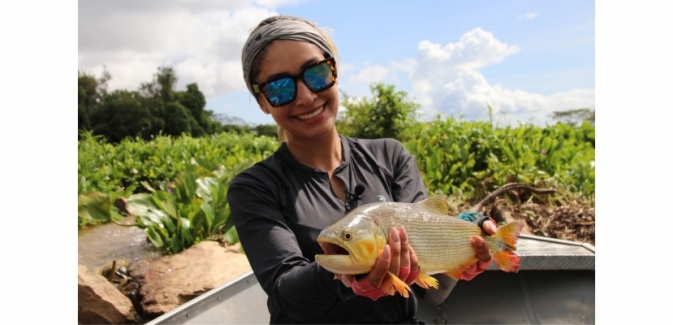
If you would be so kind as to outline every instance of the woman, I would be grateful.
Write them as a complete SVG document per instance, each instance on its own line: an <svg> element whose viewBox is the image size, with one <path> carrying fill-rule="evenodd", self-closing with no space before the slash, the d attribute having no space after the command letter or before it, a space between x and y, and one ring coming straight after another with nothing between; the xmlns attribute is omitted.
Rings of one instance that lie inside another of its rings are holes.
<svg viewBox="0 0 673 325"><path fill-rule="evenodd" d="M415 321L416 304L413 295L408 299L398 295L388 296L378 288L388 270L410 285L418 274L418 261L408 242L404 228L390 230L388 244L378 257L375 267L368 275L361 278L330 273L315 262L314 256L323 252L315 240L320 231L358 205L379 201L418 202L428 197L414 159L397 140L390 139L368 140L346 138L338 134L335 125L339 101L337 86L338 58L336 48L327 35L314 25L300 18L285 16L277 16L263 20L251 34L243 49L242 57L245 82L264 113L271 114L278 126L282 144L272 156L236 176L229 186L228 196L231 212L243 247L260 284L269 297L267 303L272 323L399 323ZM472 239L480 261L469 270L468 280L482 271L491 263L492 256L482 239L476 236ZM453 285L446 276L440 276L444 290L428 290L427 296L437 302L443 301ZM486 231L495 234L495 224L490 220L482 224Z"/></svg>

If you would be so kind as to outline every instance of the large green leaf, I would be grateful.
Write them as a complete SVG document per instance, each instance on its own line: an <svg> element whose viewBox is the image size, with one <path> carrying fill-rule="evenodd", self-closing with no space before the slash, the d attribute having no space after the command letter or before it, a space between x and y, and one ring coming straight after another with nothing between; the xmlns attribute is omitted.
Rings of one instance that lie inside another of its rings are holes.
<svg viewBox="0 0 673 325"><path fill-rule="evenodd" d="M213 234L217 231L219 227L225 224L229 218L229 213L225 208L215 211L215 217L213 221L213 223L211 227L211 233L214 233Z"/></svg>
<svg viewBox="0 0 673 325"><path fill-rule="evenodd" d="M208 229L210 228L206 225L206 221L205 212L201 210L195 213L191 218L193 227L197 229Z"/></svg>
<svg viewBox="0 0 673 325"><path fill-rule="evenodd" d="M146 228L155 226L156 224L149 219L141 216L137 216L135 220L136 225L141 228Z"/></svg>
<svg viewBox="0 0 673 325"><path fill-rule="evenodd" d="M195 181L197 185L197 188L194 193L206 201L211 201L212 199L211 188L210 190L209 182L205 179L200 178Z"/></svg>
<svg viewBox="0 0 673 325"><path fill-rule="evenodd" d="M153 201L151 197L152 195L148 193L137 193L139 194L134 194L125 199L127 204L127 208L130 214L136 216L146 216L150 208L157 208Z"/></svg>
<svg viewBox="0 0 673 325"><path fill-rule="evenodd" d="M231 245L235 244L239 242L239 238L235 227L231 227L228 231L227 230L223 236L224 240Z"/></svg>
<svg viewBox="0 0 673 325"><path fill-rule="evenodd" d="M145 228L145 232L147 236L154 245L158 248L162 248L164 244L164 242L159 234L153 227Z"/></svg>
<svg viewBox="0 0 673 325"><path fill-rule="evenodd" d="M175 219L178 219L178 217L176 209L176 204L175 200L171 197L166 199L161 202L161 208L170 216Z"/></svg>
<svg viewBox="0 0 673 325"><path fill-rule="evenodd" d="M111 217L110 212L111 204L108 195L100 192L91 192L93 193L81 194L78 197L78 216L83 219L97 221L108 221Z"/></svg>
<svg viewBox="0 0 673 325"><path fill-rule="evenodd" d="M168 246L169 245L171 253L174 254L179 252L183 250L184 246L183 247L182 241L178 236L174 236L167 241Z"/></svg>
<svg viewBox="0 0 673 325"><path fill-rule="evenodd" d="M508 162L511 164L516 163L516 159L511 149L506 145L502 147L502 149L505 153L508 159Z"/></svg>
<svg viewBox="0 0 673 325"><path fill-rule="evenodd" d="M437 168L441 165L441 160L438 152L437 151L433 151L431 156L431 160L432 164L428 167L430 167L429 171L430 170Z"/></svg>
<svg viewBox="0 0 673 325"><path fill-rule="evenodd" d="M188 232L191 227L191 222L186 218L181 218L183 217L179 218L182 229L187 230Z"/></svg>
<svg viewBox="0 0 673 325"><path fill-rule="evenodd" d="M201 205L201 209L204 213L206 225L205 226L209 233L211 232L213 223L215 219L215 213L211 205L207 202L203 202Z"/></svg>

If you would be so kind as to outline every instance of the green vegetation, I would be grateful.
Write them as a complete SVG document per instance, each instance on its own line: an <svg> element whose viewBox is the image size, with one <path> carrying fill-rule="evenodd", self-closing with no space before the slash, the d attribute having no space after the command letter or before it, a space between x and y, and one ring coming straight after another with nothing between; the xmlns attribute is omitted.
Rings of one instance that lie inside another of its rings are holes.
<svg viewBox="0 0 673 325"><path fill-rule="evenodd" d="M205 109L206 102L205 97L196 83L188 84L185 91L176 91L175 86L177 78L172 68L160 67L151 82L142 84L137 91L118 90L108 93L107 88L107 83L111 78L111 74L105 70L100 78L78 70L78 130L83 131L90 131L94 134L104 136L109 142L116 143L128 137L140 137L146 140L161 134L179 136L184 133L196 137L218 133L223 131L222 126L216 119L213 112Z"/></svg>
<svg viewBox="0 0 673 325"><path fill-rule="evenodd" d="M590 109L585 108L577 109L562 111L553 111L551 118L555 120L560 121L566 124L575 125L581 124L585 121L590 122L592 125L595 124L595 111Z"/></svg>
<svg viewBox="0 0 673 325"><path fill-rule="evenodd" d="M83 132L78 143L78 193L80 197L80 210L78 226L83 227L113 220L118 214L113 206L110 213L99 212L102 209L82 207L84 203L90 202L93 198L86 200L87 196L94 196L98 202L106 202L110 207L119 198L126 198L135 193L145 193L157 191L171 191L179 181L180 173L187 171L194 166L198 166L198 178L223 169L227 171L236 170L242 165L249 164L261 160L274 152L279 142L273 138L248 134L224 133L208 137L196 138L185 135L179 137L159 136L147 142L138 136L134 139L126 138L117 144L111 144L101 136L95 136L90 132ZM99 194L90 193L101 193L106 195L107 200L103 200ZM222 179L226 175L222 175L217 179Z"/></svg>
<svg viewBox="0 0 673 325"><path fill-rule="evenodd" d="M173 254L204 240L223 240L234 244L238 239L231 220L226 195L230 180L241 170L271 155L278 147L275 126L252 126L222 123L223 119L205 110L205 100L195 83L188 85L186 91L174 91L175 77L171 69L160 68L152 83L143 84L139 91L119 90L108 94L104 88L110 74L105 74L99 79L80 73L79 79L78 202L78 228L106 222L118 222L124 212L136 216L136 225L144 229L151 242L166 254ZM372 98L357 99L344 94L342 102L347 109L336 124L341 134L363 138L393 137L400 140L415 157L429 194L443 193L464 201L475 201L508 182L518 182L540 187L555 187L559 194L591 199L595 194L595 130L592 113L581 110L557 114L554 118L573 117L573 123L559 123L543 127L527 124L499 128L490 121L467 121L451 118L422 123L416 120L417 104L406 99L406 93L384 84L372 84Z"/></svg>
<svg viewBox="0 0 673 325"><path fill-rule="evenodd" d="M403 91L395 91L394 86L380 83L375 83L370 86L373 96L369 98L355 98L348 95L344 92L341 104L346 108L346 112L341 112L341 118L337 126L340 133L350 137L371 139L388 137L403 140L409 137L409 131L416 122L416 112L419 107L417 103L406 100L407 93Z"/></svg>
<svg viewBox="0 0 673 325"><path fill-rule="evenodd" d="M595 193L595 170L593 165L595 157L595 127L586 121L578 127L560 123L545 128L523 123L517 127L494 128L487 122L461 121L450 118L443 120L437 120L416 129L416 137L405 142L405 146L415 157L429 192L440 193L463 197L469 200L483 197L488 193L509 182L518 182L540 187L553 187L580 197L592 197Z"/></svg>
<svg viewBox="0 0 673 325"><path fill-rule="evenodd" d="M223 240L231 244L238 242L238 237L233 222L229 217L229 209L226 195L229 183L234 176L251 165L251 161L245 160L230 170L221 165L217 170L211 171L197 164L190 164L176 179L172 189L158 190L145 186L152 194L140 193L132 195L126 200L129 212L136 217L136 223L139 227L144 229L151 242L165 254L173 254L183 250L206 239L214 239Z"/></svg>

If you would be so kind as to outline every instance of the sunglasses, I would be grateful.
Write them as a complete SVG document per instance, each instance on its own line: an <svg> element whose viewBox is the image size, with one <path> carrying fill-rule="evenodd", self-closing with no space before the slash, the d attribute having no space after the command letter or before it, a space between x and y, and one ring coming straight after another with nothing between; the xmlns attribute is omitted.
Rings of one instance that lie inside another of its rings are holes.
<svg viewBox="0 0 673 325"><path fill-rule="evenodd" d="M328 58L316 64L306 68L299 75L281 77L258 85L251 85L255 93L262 93L270 104L274 107L285 105L291 102L296 98L297 88L297 81L301 78L307 87L314 92L319 92L330 88L336 83L337 73L334 58Z"/></svg>

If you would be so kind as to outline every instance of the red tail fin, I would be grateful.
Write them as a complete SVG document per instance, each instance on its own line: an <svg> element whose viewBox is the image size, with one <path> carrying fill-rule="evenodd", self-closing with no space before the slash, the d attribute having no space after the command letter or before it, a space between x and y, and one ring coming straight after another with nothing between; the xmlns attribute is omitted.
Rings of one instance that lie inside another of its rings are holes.
<svg viewBox="0 0 673 325"><path fill-rule="evenodd" d="M499 248L493 251L495 261L503 271L510 272L517 272L520 264L520 258L511 251L516 251L516 246L519 235L523 227L523 224L519 222L513 222L503 226L502 225L492 237L497 240L502 240L502 245L497 245Z"/></svg>
<svg viewBox="0 0 673 325"><path fill-rule="evenodd" d="M517 273L520 263L520 259L517 255L510 251L503 250L494 253L494 259L495 261L503 271Z"/></svg>

